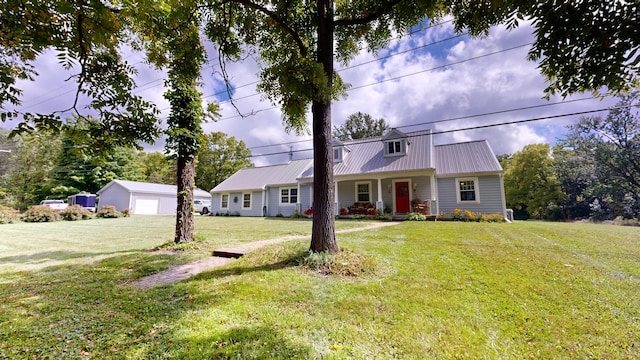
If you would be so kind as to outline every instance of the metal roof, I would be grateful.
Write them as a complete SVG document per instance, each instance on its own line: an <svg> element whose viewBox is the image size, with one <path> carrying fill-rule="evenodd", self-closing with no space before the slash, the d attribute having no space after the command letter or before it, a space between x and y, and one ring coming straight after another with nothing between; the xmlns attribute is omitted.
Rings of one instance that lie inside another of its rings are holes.
<svg viewBox="0 0 640 360"><path fill-rule="evenodd" d="M296 184L298 177L313 163L312 159L293 160L287 164L241 169L210 191L216 193L233 191L252 190L264 189L268 185L292 184Z"/></svg>
<svg viewBox="0 0 640 360"><path fill-rule="evenodd" d="M405 133L408 142L406 155L400 156L384 156L384 142L387 136L343 142L350 150L349 154L344 154L343 161L334 163L334 176L343 176L359 174L422 170L435 168L431 160L431 145L432 139L430 130ZM313 168L309 168L300 178L309 178L313 177ZM401 138L399 131L395 130L391 139Z"/></svg>
<svg viewBox="0 0 640 360"><path fill-rule="evenodd" d="M118 185L126 189L130 192L145 193L156 194L177 195L177 185L171 185L151 183L139 182L123 180L113 180L97 192L98 195L110 186ZM198 188L194 188L194 196L199 197L210 197L210 193Z"/></svg>
<svg viewBox="0 0 640 360"><path fill-rule="evenodd" d="M434 147L436 170L436 174L440 176L445 175L452 175L474 173L501 172L503 170L491 148L486 140L468 142L443 145L438 145Z"/></svg>

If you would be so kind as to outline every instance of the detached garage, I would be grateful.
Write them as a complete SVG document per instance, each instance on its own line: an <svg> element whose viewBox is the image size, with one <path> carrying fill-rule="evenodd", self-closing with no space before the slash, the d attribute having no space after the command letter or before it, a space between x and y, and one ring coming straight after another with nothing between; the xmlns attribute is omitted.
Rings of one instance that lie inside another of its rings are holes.
<svg viewBox="0 0 640 360"><path fill-rule="evenodd" d="M177 186L171 185L148 183L120 180L113 180L97 192L98 198L98 209L106 205L110 205L115 206L117 210L121 211L125 209L129 209L131 214L175 214L177 206ZM211 195L206 191L196 188L194 191L194 199L211 201Z"/></svg>

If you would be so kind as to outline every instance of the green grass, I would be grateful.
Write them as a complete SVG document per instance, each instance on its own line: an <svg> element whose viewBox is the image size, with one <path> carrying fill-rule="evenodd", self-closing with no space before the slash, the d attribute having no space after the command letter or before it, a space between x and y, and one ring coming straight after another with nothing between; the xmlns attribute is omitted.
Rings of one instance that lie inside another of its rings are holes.
<svg viewBox="0 0 640 360"><path fill-rule="evenodd" d="M39 358L210 359L226 358L381 359L403 358L472 359L574 359L579 358L640 359L640 228L599 225L523 222L508 224L410 222L379 229L337 235L340 246L371 257L376 265L376 273L354 278L322 276L291 264L307 251L308 239L291 241L259 250L227 265L179 283L141 291L126 285L142 275L210 254L213 247L275 237L311 233L309 221L197 217L198 247L176 256L147 251L172 239L173 218L160 216L42 224L0 225L0 358L23 359ZM362 222L338 222L338 228L361 226Z"/></svg>

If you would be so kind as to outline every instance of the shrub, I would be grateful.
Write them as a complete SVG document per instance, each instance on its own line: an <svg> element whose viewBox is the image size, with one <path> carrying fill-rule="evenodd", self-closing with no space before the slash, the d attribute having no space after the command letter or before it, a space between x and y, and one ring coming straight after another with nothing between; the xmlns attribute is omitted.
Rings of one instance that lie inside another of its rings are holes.
<svg viewBox="0 0 640 360"><path fill-rule="evenodd" d="M61 220L62 217L59 211L46 206L40 205L36 205L28 208L21 216L21 220L27 222L52 222Z"/></svg>
<svg viewBox="0 0 640 360"><path fill-rule="evenodd" d="M503 216L503 215L496 213L494 214L482 214L480 220L480 221L485 222L491 222L489 223L496 222L504 222L505 220Z"/></svg>
<svg viewBox="0 0 640 360"><path fill-rule="evenodd" d="M110 205L106 205L101 207L99 211L97 212L96 216L102 218L119 218L123 216L123 214L115 208L115 206Z"/></svg>
<svg viewBox="0 0 640 360"><path fill-rule="evenodd" d="M455 208L451 214L451 219L455 221L476 222L504 222L504 218L503 215L497 213L491 214L485 214L478 212L473 212L469 210L464 210ZM441 218L443 215L441 212Z"/></svg>
<svg viewBox="0 0 640 360"><path fill-rule="evenodd" d="M420 213L418 213L412 212L407 215L406 218L407 221L424 221L426 220L426 216Z"/></svg>
<svg viewBox="0 0 640 360"><path fill-rule="evenodd" d="M0 205L0 224L14 223L20 219L20 214L18 210L13 209L13 208Z"/></svg>
<svg viewBox="0 0 640 360"><path fill-rule="evenodd" d="M93 218L93 213L87 209L80 205L73 205L68 207L64 210L61 213L63 219L68 221L85 220Z"/></svg>
<svg viewBox="0 0 640 360"><path fill-rule="evenodd" d="M291 218L296 219L307 219L307 216L303 214L296 210L291 216Z"/></svg>
<svg viewBox="0 0 640 360"><path fill-rule="evenodd" d="M451 218L455 221L465 221L464 213L462 209L457 208L453 210L451 214Z"/></svg>
<svg viewBox="0 0 640 360"><path fill-rule="evenodd" d="M129 217L130 215L130 209L127 208L125 209L121 212L124 218L125 217Z"/></svg>

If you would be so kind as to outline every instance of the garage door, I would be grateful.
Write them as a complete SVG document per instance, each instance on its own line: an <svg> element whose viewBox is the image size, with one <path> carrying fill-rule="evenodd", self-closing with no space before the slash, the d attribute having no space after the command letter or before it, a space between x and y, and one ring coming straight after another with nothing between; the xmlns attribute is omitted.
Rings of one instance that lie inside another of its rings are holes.
<svg viewBox="0 0 640 360"><path fill-rule="evenodd" d="M158 213L158 199L135 199L135 209L134 213L137 214L154 214L154 215Z"/></svg>

